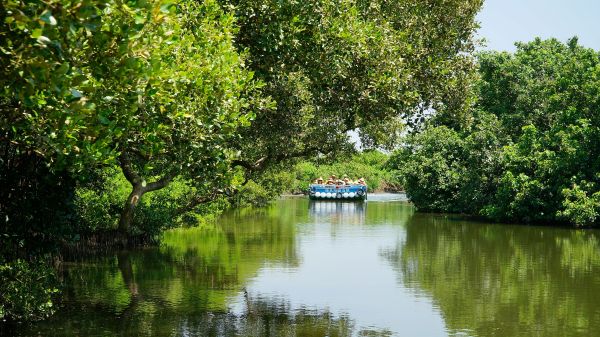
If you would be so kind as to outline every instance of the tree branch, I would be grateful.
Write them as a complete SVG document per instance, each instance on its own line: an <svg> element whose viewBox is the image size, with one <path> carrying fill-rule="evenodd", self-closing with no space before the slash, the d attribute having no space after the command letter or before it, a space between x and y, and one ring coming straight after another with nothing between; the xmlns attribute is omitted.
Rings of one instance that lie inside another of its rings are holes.
<svg viewBox="0 0 600 337"><path fill-rule="evenodd" d="M144 193L153 191L161 189L165 187L172 182L172 181L177 175L176 173L172 172L164 176L159 180L158 181L147 184L148 185L144 187Z"/></svg>
<svg viewBox="0 0 600 337"><path fill-rule="evenodd" d="M214 200L218 195L224 194L224 191L217 190L210 193L202 196L198 195L194 196L187 204L179 208L175 212L176 216L184 214L190 211L197 206Z"/></svg>
<svg viewBox="0 0 600 337"><path fill-rule="evenodd" d="M134 186L141 184L143 180L135 170L131 162L129 157L124 150L119 157L119 164L127 180Z"/></svg>
<svg viewBox="0 0 600 337"><path fill-rule="evenodd" d="M254 171L260 169L260 167L268 158L268 156L266 156L253 163L243 160L233 160L231 164L232 167L238 167L236 166L242 167L248 170L249 171Z"/></svg>

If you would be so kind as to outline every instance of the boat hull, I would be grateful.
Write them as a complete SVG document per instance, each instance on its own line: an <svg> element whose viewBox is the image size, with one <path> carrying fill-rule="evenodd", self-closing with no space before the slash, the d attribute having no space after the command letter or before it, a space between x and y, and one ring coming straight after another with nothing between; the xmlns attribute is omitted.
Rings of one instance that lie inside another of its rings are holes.
<svg viewBox="0 0 600 337"><path fill-rule="evenodd" d="M367 187L364 185L324 185L314 184L309 186L309 198L312 200L324 200L347 201L362 201L367 199Z"/></svg>

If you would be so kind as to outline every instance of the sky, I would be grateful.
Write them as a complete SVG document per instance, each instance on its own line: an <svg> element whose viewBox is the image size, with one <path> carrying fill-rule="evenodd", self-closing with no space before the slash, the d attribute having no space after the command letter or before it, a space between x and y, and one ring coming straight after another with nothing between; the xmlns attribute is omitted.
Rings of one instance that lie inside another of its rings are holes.
<svg viewBox="0 0 600 337"><path fill-rule="evenodd" d="M514 42L519 41L530 41L537 37L547 38L555 37L564 42L575 35L579 37L579 43L586 47L600 50L600 0L485 0L484 6L478 17L481 27L479 31L479 36L487 40L487 46L482 49L510 51L515 51Z"/></svg>

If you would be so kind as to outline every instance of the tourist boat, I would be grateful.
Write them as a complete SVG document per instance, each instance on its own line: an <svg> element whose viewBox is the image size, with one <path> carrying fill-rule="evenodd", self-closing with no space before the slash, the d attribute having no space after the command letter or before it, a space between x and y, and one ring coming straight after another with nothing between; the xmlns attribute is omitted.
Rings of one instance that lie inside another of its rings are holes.
<svg viewBox="0 0 600 337"><path fill-rule="evenodd" d="M346 200L350 201L355 200L367 200L367 186L361 184L339 185L311 184L309 188L309 198L313 200Z"/></svg>

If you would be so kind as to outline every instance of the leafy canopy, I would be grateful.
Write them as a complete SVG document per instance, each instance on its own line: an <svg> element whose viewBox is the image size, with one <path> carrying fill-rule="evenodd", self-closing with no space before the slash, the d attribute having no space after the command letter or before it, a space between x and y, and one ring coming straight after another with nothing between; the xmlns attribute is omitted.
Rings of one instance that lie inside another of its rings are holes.
<svg viewBox="0 0 600 337"><path fill-rule="evenodd" d="M35 151L55 167L81 171L88 166L114 162L118 154L126 151L136 153L142 172L152 175L176 169L194 176L222 168L220 163L229 155L221 143L235 135L238 127L247 126L254 115L241 112L256 85L252 80L252 74L244 68L244 59L231 44L235 33L233 16L222 11L215 2L209 0L198 3L183 1L128 1L95 0L79 1L54 0L50 1L7 1L2 22L0 50L5 56L0 60L3 74L0 84L3 133L22 149Z"/></svg>
<svg viewBox="0 0 600 337"><path fill-rule="evenodd" d="M358 129L365 147L393 146L404 124L422 117L425 111L444 102L448 110L462 110L464 101L453 105L444 98L454 91L460 91L473 65L468 53L473 49L473 33L476 26L474 17L483 2L478 0L460 1L393 1L312 0L308 1L284 0L253 0L249 1L223 0L224 4L234 8L240 27L236 40L240 50L247 50L249 65L257 77L265 83L264 92L272 97L277 108L259 111L251 127L243 131L243 141L234 145L241 151L242 158L250 162L275 163L292 158L348 150L348 131Z"/></svg>

